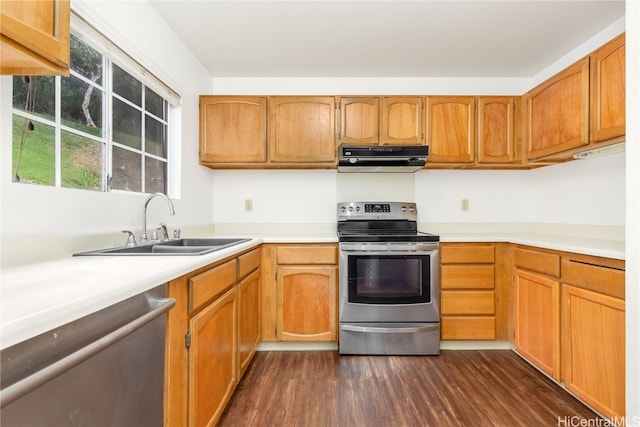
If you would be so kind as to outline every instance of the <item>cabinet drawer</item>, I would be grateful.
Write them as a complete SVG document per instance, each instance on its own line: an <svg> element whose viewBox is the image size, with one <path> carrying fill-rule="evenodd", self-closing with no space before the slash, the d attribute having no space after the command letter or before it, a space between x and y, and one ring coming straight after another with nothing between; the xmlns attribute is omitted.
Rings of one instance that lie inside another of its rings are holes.
<svg viewBox="0 0 640 427"><path fill-rule="evenodd" d="M466 263L492 263L495 261L494 246L490 244L441 244L440 249L440 260L441 264Z"/></svg>
<svg viewBox="0 0 640 427"><path fill-rule="evenodd" d="M625 298L625 270L611 266L599 265L593 264L569 258L564 258L562 264L562 282L591 290L608 295L623 299Z"/></svg>
<svg viewBox="0 0 640 427"><path fill-rule="evenodd" d="M261 262L261 250L262 249L258 248L253 250L238 257L238 278L239 280L243 278L251 272L260 266Z"/></svg>
<svg viewBox="0 0 640 427"><path fill-rule="evenodd" d="M199 308L214 297L220 294L235 284L236 280L236 260L234 259L211 269L194 277L189 280L189 312L193 311Z"/></svg>
<svg viewBox="0 0 640 427"><path fill-rule="evenodd" d="M441 265L441 289L494 289L494 265Z"/></svg>
<svg viewBox="0 0 640 427"><path fill-rule="evenodd" d="M491 316L476 317L470 316L443 316L441 324L441 338L445 340L482 339L491 340L495 339L495 317Z"/></svg>
<svg viewBox="0 0 640 427"><path fill-rule="evenodd" d="M299 265L320 264L337 264L337 245L324 245L322 246L282 246L277 248L277 264L295 264Z"/></svg>
<svg viewBox="0 0 640 427"><path fill-rule="evenodd" d="M543 252L521 248L516 248L514 255L514 262L517 268L518 267L534 271L555 277L560 277L560 256L557 254Z"/></svg>
<svg viewBox="0 0 640 427"><path fill-rule="evenodd" d="M495 293L492 291L443 291L441 294L441 309L442 315L459 315L482 314L495 314Z"/></svg>

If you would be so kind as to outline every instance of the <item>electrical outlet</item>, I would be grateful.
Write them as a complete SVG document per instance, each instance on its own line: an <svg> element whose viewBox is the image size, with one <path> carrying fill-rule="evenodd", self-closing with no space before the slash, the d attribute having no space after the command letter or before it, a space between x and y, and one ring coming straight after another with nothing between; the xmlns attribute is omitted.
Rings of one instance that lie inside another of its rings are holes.
<svg viewBox="0 0 640 427"><path fill-rule="evenodd" d="M461 211L465 212L469 211L469 200L467 199L461 199Z"/></svg>
<svg viewBox="0 0 640 427"><path fill-rule="evenodd" d="M253 203L252 199L245 199L244 203L245 211L245 212L249 212L253 211Z"/></svg>

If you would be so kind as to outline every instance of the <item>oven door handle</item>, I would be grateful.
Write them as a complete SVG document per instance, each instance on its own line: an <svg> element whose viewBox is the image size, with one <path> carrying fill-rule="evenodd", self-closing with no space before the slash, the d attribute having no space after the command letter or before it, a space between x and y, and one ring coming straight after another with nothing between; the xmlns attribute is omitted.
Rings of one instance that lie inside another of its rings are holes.
<svg viewBox="0 0 640 427"><path fill-rule="evenodd" d="M424 326L398 327L383 327L369 326L349 325L345 324L340 326L342 330L354 332L373 333L410 333L425 332L434 331L439 329L439 324L428 325Z"/></svg>

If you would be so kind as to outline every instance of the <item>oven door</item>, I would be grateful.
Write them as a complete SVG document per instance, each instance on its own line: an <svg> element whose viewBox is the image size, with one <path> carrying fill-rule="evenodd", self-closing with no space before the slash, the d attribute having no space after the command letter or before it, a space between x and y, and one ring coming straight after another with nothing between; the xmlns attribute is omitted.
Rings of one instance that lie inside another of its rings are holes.
<svg viewBox="0 0 640 427"><path fill-rule="evenodd" d="M438 244L404 243L340 243L340 322L439 322L439 257Z"/></svg>

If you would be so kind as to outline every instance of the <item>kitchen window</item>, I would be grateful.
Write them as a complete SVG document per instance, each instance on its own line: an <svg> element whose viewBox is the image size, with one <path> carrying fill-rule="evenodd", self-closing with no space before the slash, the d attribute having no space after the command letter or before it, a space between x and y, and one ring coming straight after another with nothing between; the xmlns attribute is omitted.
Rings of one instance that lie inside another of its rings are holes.
<svg viewBox="0 0 640 427"><path fill-rule="evenodd" d="M117 190L148 193L159 192L167 194L170 163L171 124L172 110L178 109L179 96L111 43L104 36L72 30L70 62L71 71L69 77L35 76L13 76L13 146L12 175L13 181L59 187L103 191Z"/></svg>

